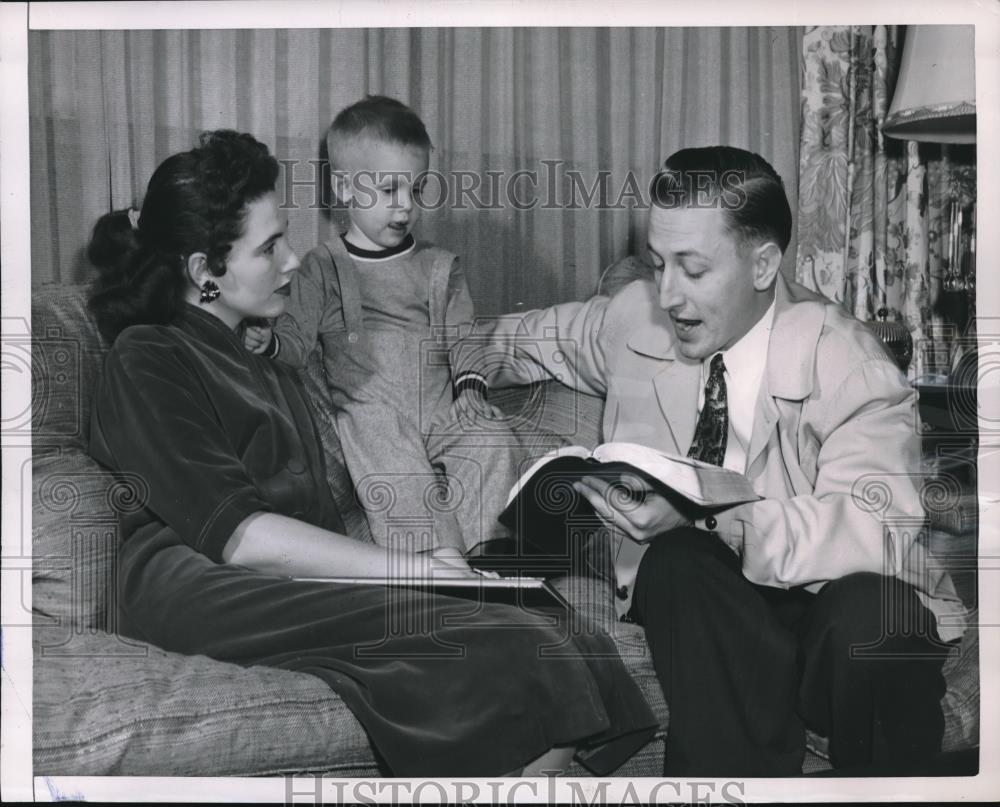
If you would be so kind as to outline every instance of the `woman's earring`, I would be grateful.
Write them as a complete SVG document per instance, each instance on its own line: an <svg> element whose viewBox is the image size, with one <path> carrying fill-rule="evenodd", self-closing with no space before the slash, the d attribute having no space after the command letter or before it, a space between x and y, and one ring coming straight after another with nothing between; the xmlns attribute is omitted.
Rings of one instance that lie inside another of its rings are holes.
<svg viewBox="0 0 1000 807"><path fill-rule="evenodd" d="M200 288L200 302L203 304L208 304L216 300L220 296L221 291L217 285L211 280L206 280Z"/></svg>

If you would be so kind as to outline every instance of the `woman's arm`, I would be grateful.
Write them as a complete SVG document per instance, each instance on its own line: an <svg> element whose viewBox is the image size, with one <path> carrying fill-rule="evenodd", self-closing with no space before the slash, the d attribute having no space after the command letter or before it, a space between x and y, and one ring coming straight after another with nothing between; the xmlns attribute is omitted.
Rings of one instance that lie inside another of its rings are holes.
<svg viewBox="0 0 1000 807"><path fill-rule="evenodd" d="M451 567L468 576L468 566L460 560L395 553L275 512L237 453L200 378L185 361L186 353L176 337L164 329L134 328L120 337L108 355L101 383L95 395L90 446L97 459L112 469L139 474L146 484L149 510L187 544L216 562L226 562L271 574L292 576L385 577L442 575Z"/></svg>
<svg viewBox="0 0 1000 807"><path fill-rule="evenodd" d="M244 519L236 528L222 550L222 561L266 573L285 576L332 577L476 577L462 558L455 555L413 554L394 551L382 546L359 541L286 516L268 512L257 512Z"/></svg>

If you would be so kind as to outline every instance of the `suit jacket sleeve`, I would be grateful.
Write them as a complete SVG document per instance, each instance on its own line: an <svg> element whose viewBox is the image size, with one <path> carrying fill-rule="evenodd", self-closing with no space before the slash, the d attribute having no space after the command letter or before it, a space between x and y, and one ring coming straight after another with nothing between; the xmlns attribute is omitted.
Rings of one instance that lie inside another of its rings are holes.
<svg viewBox="0 0 1000 807"><path fill-rule="evenodd" d="M457 257L451 263L446 292L447 296L444 308L445 337L448 349L453 357L456 345L468 336L472 330L475 317L474 308L465 273ZM455 372L455 368L452 364L452 381L457 380L458 376Z"/></svg>
<svg viewBox="0 0 1000 807"><path fill-rule="evenodd" d="M756 583L784 587L834 579L855 572L874 572L886 575L898 575L919 530L924 514L919 491L918 441L914 431L914 394L888 360L869 359L853 365L841 378L826 378L826 389L831 390L829 401L815 416L800 421L800 432L807 431L806 450L818 450L813 494L769 499L734 508L718 516L719 534L743 555L744 576Z"/></svg>
<svg viewBox="0 0 1000 807"><path fill-rule="evenodd" d="M607 389L607 335L605 328L609 299L598 296L584 302L570 302L524 313L501 316L480 327L469 337L455 347L452 359L456 377L465 372L477 372L484 376L491 387L508 387L554 379L574 389L594 395L605 396Z"/></svg>

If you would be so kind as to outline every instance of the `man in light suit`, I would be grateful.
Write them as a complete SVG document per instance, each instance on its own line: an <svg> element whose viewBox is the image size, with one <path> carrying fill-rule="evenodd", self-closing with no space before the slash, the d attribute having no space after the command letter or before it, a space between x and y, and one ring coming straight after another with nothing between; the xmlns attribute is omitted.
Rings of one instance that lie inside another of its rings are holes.
<svg viewBox="0 0 1000 807"><path fill-rule="evenodd" d="M575 487L623 537L614 552L619 614L643 625L670 712L665 774L695 776L783 776L800 772L807 725L829 738L833 765L904 770L941 749L944 643L960 636L964 626L961 604L947 575L934 567L917 537L923 525L914 393L879 341L840 307L785 279L778 270L790 239L791 215L781 179L760 156L728 147L685 149L671 156L652 184L646 248L655 278L631 283L615 295L498 319L490 332L488 359L479 358L479 369L492 387L556 378L573 388L604 397L603 440L635 442L745 472L762 500L717 512L685 513L636 479L626 480L640 504L628 507L600 479L585 479Z"/></svg>

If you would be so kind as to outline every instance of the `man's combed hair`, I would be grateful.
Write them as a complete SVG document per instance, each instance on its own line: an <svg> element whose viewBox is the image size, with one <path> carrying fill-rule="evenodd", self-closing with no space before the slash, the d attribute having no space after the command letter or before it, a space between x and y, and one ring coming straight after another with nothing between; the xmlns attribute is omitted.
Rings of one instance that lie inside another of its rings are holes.
<svg viewBox="0 0 1000 807"><path fill-rule="evenodd" d="M423 122L414 111L396 99L375 95L370 95L338 112L328 131L327 140L330 161L334 168L342 168L343 150L352 142L363 139L402 146L418 147L430 151L433 146Z"/></svg>
<svg viewBox="0 0 1000 807"><path fill-rule="evenodd" d="M743 247L752 247L772 240L784 253L791 238L792 216L782 180L771 165L756 153L728 146L681 149L670 156L651 184L651 203L662 208L691 207L717 207L723 210L731 232Z"/></svg>

